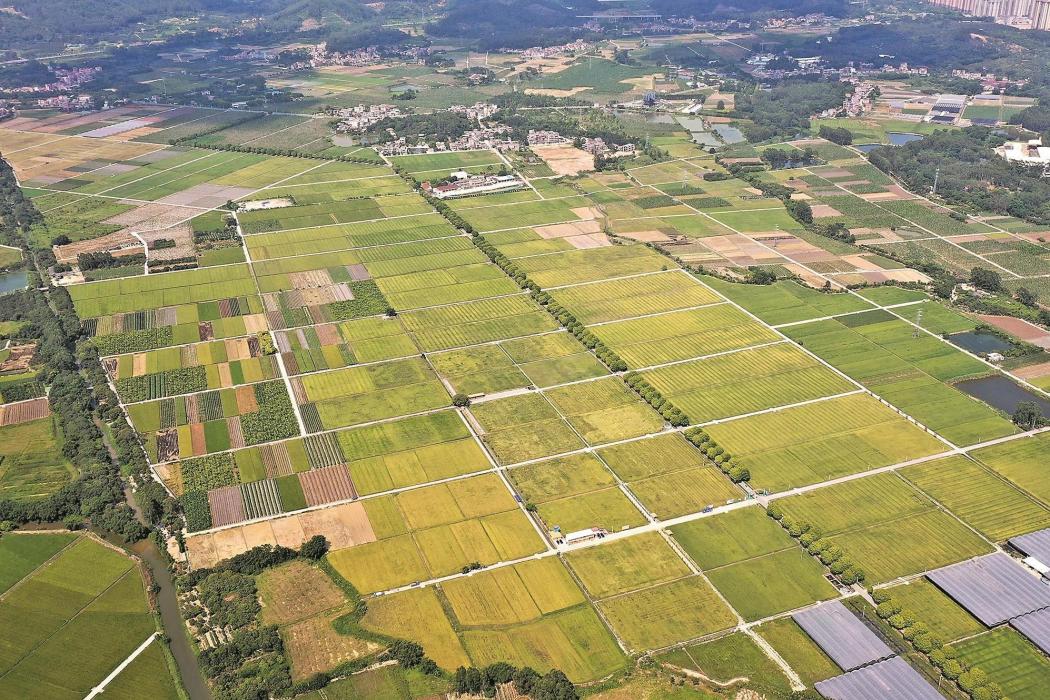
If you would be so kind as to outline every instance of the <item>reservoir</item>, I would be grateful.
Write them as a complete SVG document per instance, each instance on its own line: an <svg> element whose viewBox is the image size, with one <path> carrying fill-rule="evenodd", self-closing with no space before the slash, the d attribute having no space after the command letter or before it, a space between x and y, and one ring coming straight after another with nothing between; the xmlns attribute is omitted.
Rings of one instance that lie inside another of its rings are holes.
<svg viewBox="0 0 1050 700"><path fill-rule="evenodd" d="M725 143L730 144L742 143L747 140L738 128L723 124L716 124L711 127L721 138Z"/></svg>
<svg viewBox="0 0 1050 700"><path fill-rule="evenodd" d="M914 141L921 140L925 137L919 134L902 132L887 132L888 139L892 145L904 145Z"/></svg>

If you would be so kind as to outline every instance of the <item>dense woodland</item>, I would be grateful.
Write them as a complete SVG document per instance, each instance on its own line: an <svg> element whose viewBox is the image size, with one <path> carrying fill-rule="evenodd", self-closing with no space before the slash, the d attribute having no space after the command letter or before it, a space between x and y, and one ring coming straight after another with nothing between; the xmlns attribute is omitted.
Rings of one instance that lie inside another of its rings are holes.
<svg viewBox="0 0 1050 700"><path fill-rule="evenodd" d="M1040 177L1041 171L1011 164L998 157L993 150L1004 138L983 127L970 127L960 130L940 130L924 139L899 147L882 147L871 152L868 157L874 165L902 180L913 191L923 193L930 192L939 169L937 194L949 202L968 206L978 210L1013 216L1042 225L1050 224L1050 183Z"/></svg>
<svg viewBox="0 0 1050 700"><path fill-rule="evenodd" d="M601 8L597 0L581 0L571 5L560 0L450 0L447 16L427 29L433 36L468 37L477 42L478 47L485 50L504 48L525 48L541 44L567 43L580 35L578 15Z"/></svg>
<svg viewBox="0 0 1050 700"><path fill-rule="evenodd" d="M867 63L876 65L905 62L937 69L965 66L1005 55L1010 49L1000 42L983 40L973 35L981 27L952 20L947 21L925 18L921 20L896 22L891 24L868 24L840 28L830 40L824 36L804 44L801 50L804 55L820 54L832 67L846 66L852 63Z"/></svg>
<svg viewBox="0 0 1050 700"><path fill-rule="evenodd" d="M736 100L736 115L752 121L742 127L749 141L758 142L776 138L781 139L793 138L810 127L809 116L840 105L852 87L846 83L794 80L783 82L769 91L758 91L751 93L738 93Z"/></svg>

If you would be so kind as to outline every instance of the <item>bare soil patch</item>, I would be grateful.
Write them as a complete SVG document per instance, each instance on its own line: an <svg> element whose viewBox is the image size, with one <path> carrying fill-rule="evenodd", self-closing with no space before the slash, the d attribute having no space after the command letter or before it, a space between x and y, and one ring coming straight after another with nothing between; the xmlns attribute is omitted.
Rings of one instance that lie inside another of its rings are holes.
<svg viewBox="0 0 1050 700"><path fill-rule="evenodd" d="M581 172L594 170L594 159L593 155L567 144L562 145L542 146L532 146L533 152L545 161L550 168L558 175L568 175L575 176ZM571 91L565 91L572 95Z"/></svg>

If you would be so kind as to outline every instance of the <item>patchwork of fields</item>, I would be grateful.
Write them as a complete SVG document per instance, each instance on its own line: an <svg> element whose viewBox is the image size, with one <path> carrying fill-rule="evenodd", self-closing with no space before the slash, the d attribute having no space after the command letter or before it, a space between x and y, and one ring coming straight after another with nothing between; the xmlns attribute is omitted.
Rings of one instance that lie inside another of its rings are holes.
<svg viewBox="0 0 1050 700"><path fill-rule="evenodd" d="M970 320L899 286L850 293L819 291L811 278L852 284L829 259L817 260L800 283L742 284L684 269L675 259L726 266L787 265L788 255L809 245L781 203L735 179L703 179L722 168L707 156L694 156L623 173L595 173L570 181L536 179L526 191L450 201L443 217L414 187L423 180L502 165L499 154L483 151L397 157L401 178L386 163L264 156L199 148L165 149L134 140L119 173L37 173L37 203L63 207L98 195L185 209L191 243L227 234L235 244L207 250L213 265L130 276L72 284L69 293L156 472L185 509L189 564L204 567L264 542L294 547L318 533L333 543L325 563L369 599L363 629L418 641L443 669L502 662L563 671L576 682L596 681L624 668L630 654L667 651L675 666L711 669L723 648L769 666L753 636L732 632L752 623L807 685L839 671L785 614L842 595L831 572L759 507L773 501L793 520L809 523L862 569L868 584L887 583L980 554L1013 535L1050 525L1050 495L1039 472L1044 438L1019 438L1007 416L957 390L952 383L989 372L989 366L931 334L963 329ZM369 653L368 642L335 633L332 622L349 611L327 577L310 568L260 577L265 616L281 628L296 681L327 668L317 658L350 659ZM935 211L873 205L848 191L822 197L842 216L875 227L902 215L936 229ZM292 140L307 121L271 115L208 136L203 146ZM889 189L874 173L855 166L796 175L814 192L858 178ZM47 489L22 476L34 455L11 454L0 465L0 489ZM295 598L295 577L317 577L318 602ZM223 224L225 199L249 203ZM99 236L113 232L109 210L99 213ZM916 596L932 613L949 616L938 600ZM47 433L39 420L13 427Z"/></svg>

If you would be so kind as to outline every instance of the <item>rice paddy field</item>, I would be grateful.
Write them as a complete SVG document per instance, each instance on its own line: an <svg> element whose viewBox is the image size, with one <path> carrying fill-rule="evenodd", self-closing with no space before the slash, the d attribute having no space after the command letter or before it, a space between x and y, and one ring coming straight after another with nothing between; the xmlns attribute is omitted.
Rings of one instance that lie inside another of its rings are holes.
<svg viewBox="0 0 1050 700"><path fill-rule="evenodd" d="M1050 679L1050 660L1015 630L1008 627L1001 627L958 644L959 659L980 667L991 680L999 684L1008 697L1023 700L1034 700L1041 697Z"/></svg>
<svg viewBox="0 0 1050 700"><path fill-rule="evenodd" d="M966 445L1012 434L1016 429L1007 419L988 406L978 402L951 386L951 382L987 373L987 366L940 339L924 334L917 335L909 324L882 311L874 311L830 320L818 321L785 329L788 336L804 344L807 349L858 381L920 422L956 444Z"/></svg>
<svg viewBox="0 0 1050 700"><path fill-rule="evenodd" d="M0 637L0 689L6 697L38 698L83 697L157 630L150 611L143 580L136 564L130 558L89 536L26 533L5 535L0 542L0 559L4 564L4 596L0 603L0 620L4 620ZM161 665L162 672L150 681L167 697L175 696L175 684L165 663ZM140 674L139 667L128 667L129 678L117 675L122 685ZM150 646L164 644L157 639ZM151 663L148 656L141 664Z"/></svg>
<svg viewBox="0 0 1050 700"><path fill-rule="evenodd" d="M863 393L847 396L711 426L708 431L714 439L752 472L752 483L772 491L796 487L945 451L945 445L889 408Z"/></svg>
<svg viewBox="0 0 1050 700"><path fill-rule="evenodd" d="M448 152L390 158L404 177L378 158L338 160L317 120L280 114L242 120L203 111L165 125L153 138L188 136L225 124L192 147L69 137L65 161L40 165L60 147L46 135L0 130L0 147L13 150L48 223L34 233L42 242L72 230L84 238L181 230L192 246L216 235L229 241L186 269L71 284L69 294L159 477L180 500L187 519L189 560L217 561L261 543L296 545L314 533L329 537L327 563L368 600L364 629L415 641L446 671L504 661L538 670L560 669L577 683L599 682L628 667L631 654L653 652L683 668L721 676L733 668L771 675L769 693L785 689L775 663L736 625L750 622L808 685L840 672L790 619L791 612L838 595L825 568L748 496L771 497L793 519L810 523L863 568L870 584L887 583L990 551L993 543L1050 525L1044 437L1019 437L1007 417L955 389L952 383L989 372L988 366L935 336L973 328L974 321L903 286L866 287L859 294L824 292L810 276L750 285L686 269L665 250L693 264L707 240L705 267L719 245L747 246L799 227L782 206L738 179L703 180L720 166L668 132L661 144L686 154L640 168L560 179L534 163L523 166L530 187L509 193L448 200L448 220L417 192L418 182L503 166L495 151ZM279 626L296 681L369 651L368 642L336 634L331 622L347 611L344 594L309 565L268 571L260 586L266 620ZM858 196L893 184L865 164L826 147L836 164L803 181L840 194L825 198L847 221L943 235L946 215L909 201L874 204ZM61 454L55 426L48 420L1 427L4 445L49 445L38 453L5 453L0 464L0 495L39 499L73 478L70 466L43 455ZM38 539L0 537L0 613L53 556L58 564L84 540L56 534ZM326 697L405 697L434 690L421 678L380 669L333 684ZM973 634L972 620L922 582L892 588L958 639ZM305 89L385 100L390 76L325 71L306 77ZM111 688L121 698L163 661L152 647ZM598 94L634 91L638 76L600 72L584 81ZM673 405L717 444L700 450L665 418ZM300 150L310 157L288 158L220 150L232 144ZM50 674L47 642L33 648L32 672ZM1012 251L980 246L953 253L962 258L1013 255ZM424 90L436 104L464 91L444 83ZM46 609L39 625L10 634L43 634L60 619ZM19 659L5 676L0 645L0 683L22 683ZM582 82L581 61L548 80ZM632 390L613 354L648 383ZM748 470L747 484L732 483L728 464ZM782 274L799 270L763 259L752 262ZM1032 659L1003 643L1014 663L1029 667ZM123 598L132 627L144 612ZM1004 442L974 451L965 448L998 437ZM762 175L789 182L803 171ZM110 583L134 579L114 566ZM70 687L82 698L87 672ZM798 241L821 248L819 235Z"/></svg>
<svg viewBox="0 0 1050 700"><path fill-rule="evenodd" d="M863 569L869 582L878 583L934 569L944 565L991 551L991 545L952 516L938 509L936 504L896 474L889 473L864 478L782 500L781 506L785 514L799 522L806 522L817 527Z"/></svg>

